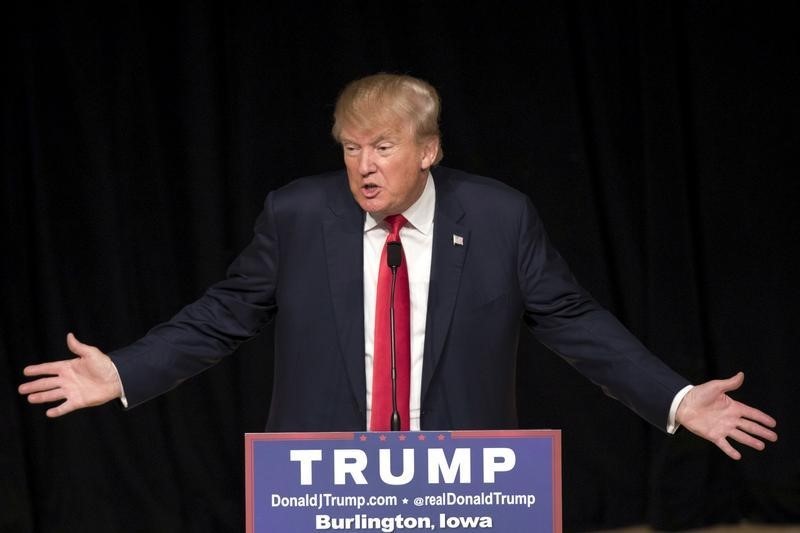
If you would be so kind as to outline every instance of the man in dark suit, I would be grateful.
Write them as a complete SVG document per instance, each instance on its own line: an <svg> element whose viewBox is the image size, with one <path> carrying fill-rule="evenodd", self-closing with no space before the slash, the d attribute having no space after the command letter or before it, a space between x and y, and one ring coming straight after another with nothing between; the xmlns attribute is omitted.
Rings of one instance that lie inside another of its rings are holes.
<svg viewBox="0 0 800 533"><path fill-rule="evenodd" d="M524 322L541 342L568 361L580 372L656 426L672 433L680 424L718 445L729 457L741 457L728 438L757 449L776 439L774 419L758 410L735 401L725 393L741 386L743 374L693 387L652 354L577 284L559 253L552 246L528 197L494 180L436 166L441 159L438 94L427 82L407 76L380 74L351 82L341 93L336 105L333 135L342 146L346 170L297 180L269 194L255 228L254 239L230 267L227 278L211 287L204 296L130 346L107 355L68 336L68 345L78 358L25 368L26 376L42 376L19 387L32 403L65 400L48 411L48 417L119 398L128 408L164 392L217 362L274 319L276 367L267 431L385 430L389 419L387 392L391 380L383 326L388 312L380 282L390 242L402 242L399 294L409 302L400 313L395 387L403 429L491 429L516 427L515 388L516 351L520 325Z"/></svg>

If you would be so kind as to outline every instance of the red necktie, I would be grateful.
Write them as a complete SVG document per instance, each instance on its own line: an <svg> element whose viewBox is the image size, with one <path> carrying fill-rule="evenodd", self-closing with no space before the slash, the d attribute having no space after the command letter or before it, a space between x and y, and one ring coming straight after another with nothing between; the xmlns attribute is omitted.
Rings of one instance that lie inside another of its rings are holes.
<svg viewBox="0 0 800 533"><path fill-rule="evenodd" d="M385 243L381 256L377 289L375 321L374 353L372 395L372 407L370 425L372 431L389 431L393 406L392 401L390 299L392 272L387 263L387 247ZM397 407L401 421L401 430L409 431L410 363L410 307L409 284L405 255L403 254L401 265L397 269L394 300L396 353L396 387ZM400 230L407 220L401 215L392 215L385 218L385 222L391 227L386 242L400 241Z"/></svg>

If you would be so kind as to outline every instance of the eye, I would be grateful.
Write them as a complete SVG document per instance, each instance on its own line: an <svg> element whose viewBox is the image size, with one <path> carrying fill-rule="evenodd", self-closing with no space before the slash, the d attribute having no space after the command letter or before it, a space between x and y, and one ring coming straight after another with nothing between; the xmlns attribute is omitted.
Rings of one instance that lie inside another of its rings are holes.
<svg viewBox="0 0 800 533"><path fill-rule="evenodd" d="M390 151L393 146L392 144L387 143L383 143L377 146L377 151L382 154L387 153Z"/></svg>
<svg viewBox="0 0 800 533"><path fill-rule="evenodd" d="M344 144L343 147L345 153L349 155L357 154L360 148L356 145L348 144Z"/></svg>

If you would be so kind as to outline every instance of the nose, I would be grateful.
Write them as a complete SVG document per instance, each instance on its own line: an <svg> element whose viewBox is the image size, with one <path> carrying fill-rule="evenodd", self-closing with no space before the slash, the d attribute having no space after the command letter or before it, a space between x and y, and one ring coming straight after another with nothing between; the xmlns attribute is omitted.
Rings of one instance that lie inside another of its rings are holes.
<svg viewBox="0 0 800 533"><path fill-rule="evenodd" d="M366 149L362 149L359 155L358 166L358 170L361 175L365 177L375 172L375 165L373 161L373 157L372 150Z"/></svg>

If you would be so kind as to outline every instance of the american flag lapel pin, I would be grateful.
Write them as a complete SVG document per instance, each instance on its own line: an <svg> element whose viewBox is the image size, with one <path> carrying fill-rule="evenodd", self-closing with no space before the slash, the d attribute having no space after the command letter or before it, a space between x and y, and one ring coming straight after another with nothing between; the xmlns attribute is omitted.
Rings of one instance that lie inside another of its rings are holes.
<svg viewBox="0 0 800 533"><path fill-rule="evenodd" d="M462 236L455 234L453 234L453 245L456 246L463 246L464 244L464 240Z"/></svg>

